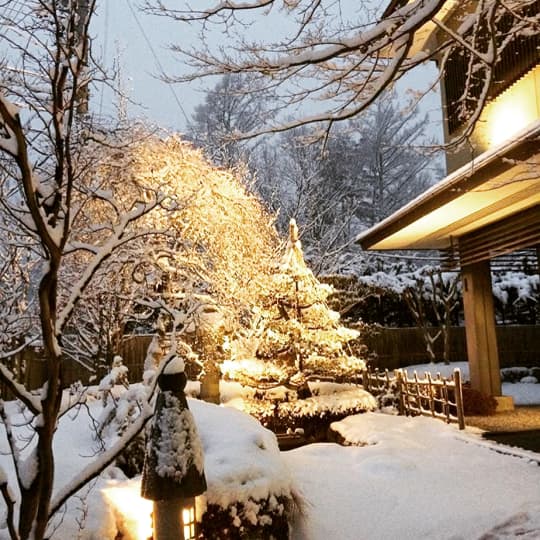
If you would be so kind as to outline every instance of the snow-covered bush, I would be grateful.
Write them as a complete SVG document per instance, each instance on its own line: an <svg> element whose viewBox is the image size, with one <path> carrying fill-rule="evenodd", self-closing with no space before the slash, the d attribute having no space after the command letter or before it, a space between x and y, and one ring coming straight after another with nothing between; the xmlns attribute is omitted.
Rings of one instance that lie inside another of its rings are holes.
<svg viewBox="0 0 540 540"><path fill-rule="evenodd" d="M286 433L301 430L307 439L316 440L324 440L330 423L352 414L357 414L377 409L377 401L371 394L365 391L362 387L350 384L335 384L329 389L319 384L319 388L312 389L313 396L302 399L289 398L290 393L285 392L280 396L266 394L257 398L251 398L245 397L237 406L257 419L264 426L276 433Z"/></svg>
<svg viewBox="0 0 540 540"><path fill-rule="evenodd" d="M320 277L321 281L332 285L334 291L329 297L328 301L331 308L339 312L346 321L362 319L365 323L374 323L394 327L416 326L416 322L406 302L405 295L406 288L417 287L417 281L422 279L426 318L429 323L436 326L437 320L433 308L429 306L432 289L429 276L436 267L425 267L415 270L397 264L363 275L332 275ZM537 273L528 273L521 271L493 271L492 276L494 302L497 321L503 324L538 324L536 307L539 301L540 287L540 278ZM460 324L463 319L462 303L452 316L452 324ZM442 276L445 283L455 274L443 272Z"/></svg>
<svg viewBox="0 0 540 540"><path fill-rule="evenodd" d="M139 384L130 386L128 382L128 368L124 365L120 356L115 356L111 371L103 378L98 387L98 393L103 405L103 409L95 424L96 436L103 447L107 447L121 436L140 413L144 402L148 397L149 387ZM144 459L144 435L141 433L120 453L116 461L117 466L130 478L141 472Z"/></svg>
<svg viewBox="0 0 540 540"><path fill-rule="evenodd" d="M519 271L496 273L493 276L493 290L497 320L503 324L538 324L537 315L537 306L540 299L540 277L537 273L529 274Z"/></svg>
<svg viewBox="0 0 540 540"><path fill-rule="evenodd" d="M540 368L536 367L531 368L525 367L510 367L508 368L503 368L500 370L501 374L501 381L506 383L515 383L519 382L530 383L537 383L539 379L538 378L540 375Z"/></svg>
<svg viewBox="0 0 540 540"><path fill-rule="evenodd" d="M209 490L197 500L203 505L201 526L204 538L209 540L278 539L286 540L289 536L289 522L296 500L290 474L282 460L274 434L264 428L254 419L242 412L229 407L222 407L196 400L189 400L189 407L193 412L202 442L204 453L204 468Z"/></svg>

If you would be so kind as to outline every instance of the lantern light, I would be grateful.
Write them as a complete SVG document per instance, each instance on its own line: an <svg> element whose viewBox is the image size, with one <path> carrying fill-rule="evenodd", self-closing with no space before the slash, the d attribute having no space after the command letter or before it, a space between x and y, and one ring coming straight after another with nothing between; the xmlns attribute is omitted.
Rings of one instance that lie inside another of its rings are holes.
<svg viewBox="0 0 540 540"><path fill-rule="evenodd" d="M185 499L182 511L182 521L184 537L184 540L193 540L196 538L195 527L196 523L195 516L195 498Z"/></svg>

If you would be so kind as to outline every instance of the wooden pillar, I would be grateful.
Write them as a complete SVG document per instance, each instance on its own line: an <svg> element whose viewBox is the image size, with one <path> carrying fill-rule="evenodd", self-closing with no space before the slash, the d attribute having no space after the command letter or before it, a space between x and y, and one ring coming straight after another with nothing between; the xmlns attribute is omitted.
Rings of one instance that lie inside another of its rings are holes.
<svg viewBox="0 0 540 540"><path fill-rule="evenodd" d="M536 293L536 324L540 324L540 291L539 289ZM540 244L536 244L536 272L540 277Z"/></svg>
<svg viewBox="0 0 540 540"><path fill-rule="evenodd" d="M472 388L493 396L501 396L501 387L498 351L496 339L494 310L490 266L489 260L462 266L463 299L465 320L467 349L471 384Z"/></svg>

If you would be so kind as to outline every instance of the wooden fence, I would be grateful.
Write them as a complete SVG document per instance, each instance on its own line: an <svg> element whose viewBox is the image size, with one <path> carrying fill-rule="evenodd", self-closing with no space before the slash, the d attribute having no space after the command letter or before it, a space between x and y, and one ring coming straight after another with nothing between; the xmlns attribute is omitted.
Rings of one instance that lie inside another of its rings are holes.
<svg viewBox="0 0 540 540"><path fill-rule="evenodd" d="M380 370L387 369L392 370L416 364L422 364L430 361L426 351L420 328L393 328L381 327L374 333L366 336L365 342L369 350L376 355L371 364ZM497 341L500 363L501 367L525 366L530 367L539 365L540 357L540 327L536 325L513 325L505 326L497 325L496 330ZM464 327L450 327L450 362L467 361L467 353ZM437 361L442 361L442 340L438 340L435 344L435 351L437 355Z"/></svg>
<svg viewBox="0 0 540 540"><path fill-rule="evenodd" d="M394 391L397 395L399 413L409 415L423 415L444 420L448 423L454 422L459 424L459 429L465 429L461 374L459 369L454 370L452 381L445 378L438 374L434 379L430 373L426 373L423 378L419 378L416 371L411 379L405 370L395 370L392 376L388 370L382 372L365 369L362 373L362 383L365 389L376 396Z"/></svg>

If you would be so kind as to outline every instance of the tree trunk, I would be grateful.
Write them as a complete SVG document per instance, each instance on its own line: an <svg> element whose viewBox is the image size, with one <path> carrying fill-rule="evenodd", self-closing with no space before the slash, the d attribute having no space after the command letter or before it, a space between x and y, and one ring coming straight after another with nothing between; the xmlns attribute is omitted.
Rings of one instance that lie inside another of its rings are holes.
<svg viewBox="0 0 540 540"><path fill-rule="evenodd" d="M41 401L43 410L42 416L39 420L36 429L38 440L35 455L28 458L36 460L35 475L29 486L23 485L23 480L19 478L21 493L21 507L19 519L19 533L21 540L26 540L32 536L33 540L42 540L45 535L49 517L49 507L53 489L55 467L54 463L53 442L61 401L61 352L56 333L56 314L57 278L60 256L57 252L56 261L50 260L50 268L40 283L39 294L42 334L47 370L47 379L46 390Z"/></svg>

